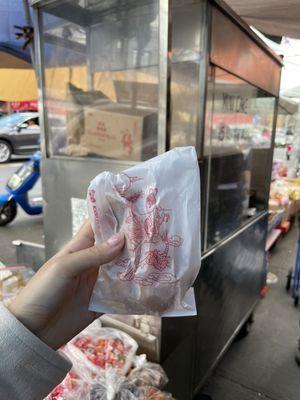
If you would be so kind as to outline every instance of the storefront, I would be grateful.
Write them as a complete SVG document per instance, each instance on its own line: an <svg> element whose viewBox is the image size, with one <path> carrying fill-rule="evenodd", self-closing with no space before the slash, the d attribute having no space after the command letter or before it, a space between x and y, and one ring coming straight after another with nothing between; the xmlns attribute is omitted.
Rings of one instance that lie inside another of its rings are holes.
<svg viewBox="0 0 300 400"><path fill-rule="evenodd" d="M202 199L202 268L194 286L199 316L182 318L136 317L103 317L103 325L119 327L132 335L152 360L160 361L170 378L168 389L177 399L188 400L195 396L240 329L247 321L259 299L266 277L265 247L268 219L268 201L281 66L281 62L240 19L219 1L192 0L86 1L45 1L31 1L35 11L35 40L37 61L39 66L40 107L43 130L43 155L42 176L45 205L45 229L46 257L50 256L67 241L85 216L84 200L89 181L101 171L119 172L134 164L178 146L196 146L201 173Z"/></svg>

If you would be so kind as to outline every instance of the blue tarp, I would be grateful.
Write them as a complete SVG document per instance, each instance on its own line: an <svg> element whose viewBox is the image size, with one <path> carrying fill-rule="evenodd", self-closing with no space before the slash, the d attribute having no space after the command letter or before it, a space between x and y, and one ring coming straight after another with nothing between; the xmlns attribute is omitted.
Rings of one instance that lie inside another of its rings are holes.
<svg viewBox="0 0 300 400"><path fill-rule="evenodd" d="M27 25L26 23L22 0L0 0L0 51L5 52L22 59L27 62L31 62L30 52L28 46L25 51L22 48L24 41L23 39L17 40L15 36L15 32L20 32L13 25L20 25L22 26Z"/></svg>

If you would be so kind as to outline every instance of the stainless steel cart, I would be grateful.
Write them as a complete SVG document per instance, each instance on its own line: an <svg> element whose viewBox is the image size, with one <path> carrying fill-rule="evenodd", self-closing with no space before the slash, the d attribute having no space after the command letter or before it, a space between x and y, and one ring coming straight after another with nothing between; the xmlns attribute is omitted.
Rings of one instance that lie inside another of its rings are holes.
<svg viewBox="0 0 300 400"><path fill-rule="evenodd" d="M267 210L277 104L282 63L245 24L221 1L194 0L37 0L31 2L35 16L35 44L39 75L39 101L43 131L43 149L42 178L45 203L45 227L46 257L50 256L70 238L85 214L84 201L89 180L105 169L116 172L176 146L194 145L197 149L202 179L202 268L195 285L198 316L185 318L105 317L104 324L121 327L138 339L143 350L165 367L170 379L169 389L178 400L193 399L255 307L265 280L265 243L267 228Z"/></svg>

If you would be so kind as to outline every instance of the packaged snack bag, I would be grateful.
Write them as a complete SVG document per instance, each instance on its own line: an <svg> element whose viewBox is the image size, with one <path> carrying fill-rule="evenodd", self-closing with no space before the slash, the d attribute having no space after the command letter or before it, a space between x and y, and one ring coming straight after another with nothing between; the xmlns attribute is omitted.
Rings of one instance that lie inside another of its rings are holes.
<svg viewBox="0 0 300 400"><path fill-rule="evenodd" d="M73 368L76 373L87 381L92 381L95 377L103 374L106 369L114 369L121 375L125 375L131 366L138 346L135 340L125 333L117 329L111 328L102 328L100 322L96 321L70 341L65 347L65 351L67 355L73 361ZM82 373L89 375L85 377Z"/></svg>
<svg viewBox="0 0 300 400"><path fill-rule="evenodd" d="M197 156L194 147L177 148L131 168L117 175L109 172L103 172L92 181L88 190L88 209L97 244L104 241L120 230L125 234L126 242L123 252L117 259L101 268L90 303L90 310L100 312L114 314L142 314L168 316L196 315L195 301L192 286L199 272L201 261L200 213L200 180Z"/></svg>
<svg viewBox="0 0 300 400"><path fill-rule="evenodd" d="M101 376L97 383L93 384L90 389L90 400L139 400L139 390L134 385L130 384L124 376L120 376L115 370L111 369L107 369L104 375Z"/></svg>
<svg viewBox="0 0 300 400"><path fill-rule="evenodd" d="M135 357L134 362L135 367L130 372L128 376L128 380L133 384L139 387L142 386L150 386L162 389L168 382L168 378L163 368L158 364L147 361L145 354Z"/></svg>
<svg viewBox="0 0 300 400"><path fill-rule="evenodd" d="M125 333L119 330L111 328L102 328L99 320L96 320L89 326L66 345L61 351L72 361L73 365L72 370L68 373L66 377L49 395L46 400L71 400L78 399L83 400L98 399L96 395L108 394L109 397L113 392L115 396L121 388L122 397L115 399L124 400L134 400L136 398L124 397L127 392L131 395L128 388L135 388L135 386L124 378L131 366L138 346L134 339ZM91 389L97 382L98 387L93 391L94 395L90 397ZM107 397L98 397L105 399Z"/></svg>
<svg viewBox="0 0 300 400"><path fill-rule="evenodd" d="M86 400L88 399L89 385L88 383L83 381L72 369L67 375L63 381L49 394L45 400L70 400L77 399Z"/></svg>
<svg viewBox="0 0 300 400"><path fill-rule="evenodd" d="M163 392L158 389L154 387L142 387L140 390L139 396L139 400L174 400L171 394L164 392Z"/></svg>

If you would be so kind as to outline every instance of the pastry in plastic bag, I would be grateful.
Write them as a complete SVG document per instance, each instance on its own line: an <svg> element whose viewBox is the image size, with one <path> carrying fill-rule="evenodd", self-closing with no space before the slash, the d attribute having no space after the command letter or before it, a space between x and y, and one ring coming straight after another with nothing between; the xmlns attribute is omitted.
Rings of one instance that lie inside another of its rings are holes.
<svg viewBox="0 0 300 400"><path fill-rule="evenodd" d="M157 388L163 388L168 382L168 378L164 370L160 365L156 363L148 362L145 355L141 355L136 357L134 361L135 364L135 368L131 370L128 376L128 380L132 383L137 386L153 386Z"/></svg>
<svg viewBox="0 0 300 400"><path fill-rule="evenodd" d="M175 149L131 168L117 175L104 171L92 181L88 190L88 209L97 244L102 242L120 230L125 233L126 243L122 254L114 261L101 267L97 282L94 289L89 308L94 311L115 314L141 314L169 316L195 315L196 311L194 295L191 287L199 272L201 261L200 215L200 182L198 161L195 149L191 146Z"/></svg>
<svg viewBox="0 0 300 400"><path fill-rule="evenodd" d="M83 400L88 399L91 386L98 382L105 382L111 384L115 378L117 382L112 386L115 387L118 382L124 382L122 376L126 374L131 366L138 346L134 339L125 333L116 329L110 328L102 328L100 321L96 320L89 326L72 340L61 350L73 363L73 367L61 384L56 387L47 398L47 400L70 400L79 399ZM131 383L127 383L132 387L135 386Z"/></svg>

